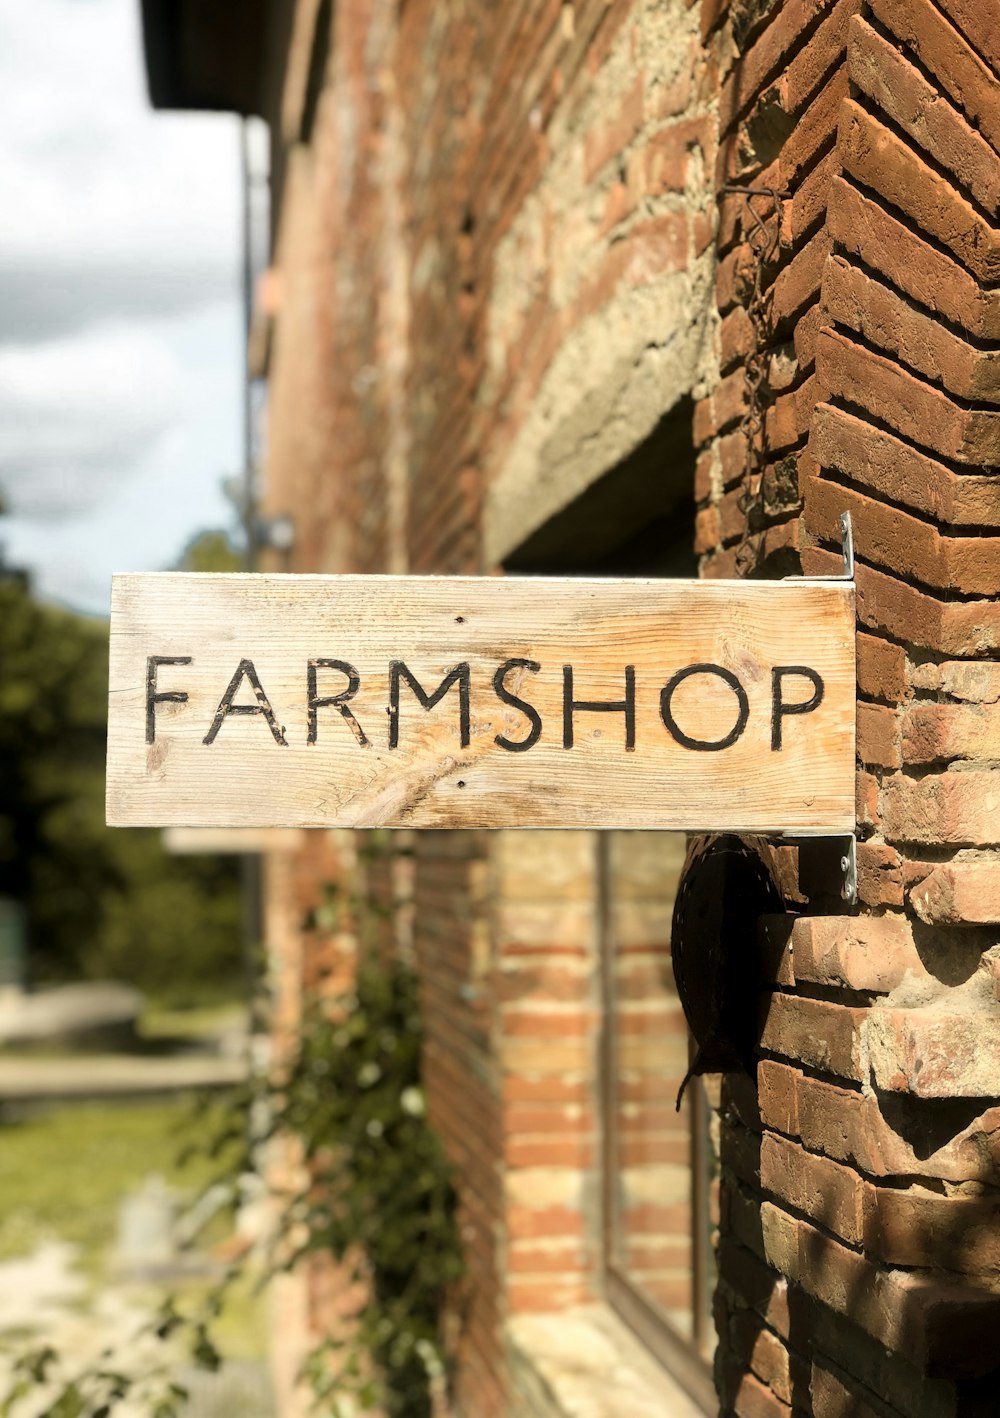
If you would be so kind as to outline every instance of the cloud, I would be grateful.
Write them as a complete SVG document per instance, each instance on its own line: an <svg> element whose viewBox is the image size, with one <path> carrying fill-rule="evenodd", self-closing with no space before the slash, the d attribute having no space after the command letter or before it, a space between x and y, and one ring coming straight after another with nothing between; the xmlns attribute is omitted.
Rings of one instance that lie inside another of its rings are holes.
<svg viewBox="0 0 1000 1418"><path fill-rule="evenodd" d="M153 315L206 302L238 287L239 219L238 126L231 115L154 114L143 90L137 0L32 0L30 5L0 6L0 189L4 194L4 217L0 227L0 299L4 301L4 336L22 341L80 327L92 319L147 311Z"/></svg>
<svg viewBox="0 0 1000 1418"><path fill-rule="evenodd" d="M0 259L0 307L4 339L18 343L51 340L53 336L76 331L96 322L159 317L198 308L216 300L229 290L235 299L238 286L235 270L225 270L203 261L189 265L180 258L172 265L163 260L155 266L136 256L116 262L83 257L61 259L57 265L30 259Z"/></svg>
<svg viewBox="0 0 1000 1418"><path fill-rule="evenodd" d="M113 571L165 569L174 563L190 536L204 528L232 524L233 514L221 491L221 481L240 469L240 305L232 300L160 321L145 332L146 348L128 330L70 341L62 350L49 350L50 369L74 368L74 357L90 348L96 372L90 391L106 384L105 374L120 356L131 352L137 370L160 374L163 413L152 400L142 406L148 434L128 442L114 434L119 422L111 410L95 421L109 426L103 454L84 465L72 462L72 448L65 466L62 503L57 482L50 486L48 498L17 499L9 517L0 518L0 545L9 564L28 569L41 596L100 614L107 614L110 578ZM141 378L114 395L125 404L125 416L139 423L144 388ZM94 451L98 442L85 423L80 430L81 443ZM81 388L67 416L73 421L87 401ZM31 366L30 376L44 386L42 362ZM130 409L125 394L136 389L136 404ZM86 501L79 496L81 482L91 490ZM71 514L61 515L64 505L76 499ZM22 369L22 388L30 384Z"/></svg>
<svg viewBox="0 0 1000 1418"><path fill-rule="evenodd" d="M34 518L71 517L99 502L163 433L179 406L180 372L168 347L147 331L134 327L94 327L78 336L46 344L0 347L0 484L12 510Z"/></svg>
<svg viewBox="0 0 1000 1418"><path fill-rule="evenodd" d="M40 594L90 611L106 612L111 571L168 567L194 532L232 520L219 483L240 468L242 335L240 308L240 182L237 120L228 115L156 114L149 109L142 72L138 0L31 0L31 4L0 4L0 188L4 203L0 229L0 489L11 510L0 522L0 545L8 562L28 569Z"/></svg>

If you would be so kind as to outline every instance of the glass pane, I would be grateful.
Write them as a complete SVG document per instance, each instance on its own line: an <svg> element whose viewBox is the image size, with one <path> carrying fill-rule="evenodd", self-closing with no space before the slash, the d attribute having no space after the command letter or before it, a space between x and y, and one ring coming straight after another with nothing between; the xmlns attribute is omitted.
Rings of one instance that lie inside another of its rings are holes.
<svg viewBox="0 0 1000 1418"><path fill-rule="evenodd" d="M692 1147L693 1109L701 1130L705 1129L705 1107L694 1108L695 1091L689 1087L680 1114L675 1109L677 1093L688 1066L688 1033L673 977L670 953L670 926L674 897L685 852L683 834L618 832L609 835L605 844L605 944L611 1030L606 1095L608 1102L609 1263L649 1305L684 1338L703 1341L703 1326L695 1323L695 1273L698 1262L704 1277L707 1257L705 1244L694 1247L695 1226L706 1227L707 1205L694 1206L694 1175L699 1174L702 1189L707 1181L705 1147Z"/></svg>

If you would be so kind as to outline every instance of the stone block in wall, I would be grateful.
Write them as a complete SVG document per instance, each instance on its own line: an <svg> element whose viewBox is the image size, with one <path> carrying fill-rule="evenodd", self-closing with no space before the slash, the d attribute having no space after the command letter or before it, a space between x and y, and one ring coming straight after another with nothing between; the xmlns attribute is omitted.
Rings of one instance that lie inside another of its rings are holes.
<svg viewBox="0 0 1000 1418"><path fill-rule="evenodd" d="M849 18L859 8L860 0L839 0L776 80L761 96L760 107L766 111L777 109L789 117L799 114L843 56L845 51Z"/></svg>
<svg viewBox="0 0 1000 1418"><path fill-rule="evenodd" d="M908 975L927 979L927 969L914 942L912 928L905 916L887 915L879 917L861 916L802 916L795 918L776 916L762 918L761 927L772 959L776 957L776 948L781 947L781 983L791 986L800 981L829 987L884 994L896 988Z"/></svg>
<svg viewBox="0 0 1000 1418"><path fill-rule="evenodd" d="M991 474L959 473L887 431L875 427L843 409L821 404L816 410L810 432L810 452L820 467L836 470L885 501L901 504L957 529L966 526L1000 526L1000 485Z"/></svg>
<svg viewBox="0 0 1000 1418"><path fill-rule="evenodd" d="M787 324L818 298L832 247L832 241L826 229L821 229L782 269L770 289L768 300L768 321L773 331Z"/></svg>
<svg viewBox="0 0 1000 1418"><path fill-rule="evenodd" d="M895 705L905 697L907 687L906 678L906 656L902 647L877 637L859 631L856 642L858 690L861 695L888 705Z"/></svg>
<svg viewBox="0 0 1000 1418"><path fill-rule="evenodd" d="M1000 1097L1000 1009L984 988L949 991L947 995L910 1008L896 1007L890 1003L875 1005L866 1021L865 1034L872 1079L876 1087L890 1093L906 1093L922 1099L970 1098L993 1099Z"/></svg>
<svg viewBox="0 0 1000 1418"><path fill-rule="evenodd" d="M822 223L827 210L832 182L841 168L835 150L823 157L803 179L790 198L786 199L782 205L780 233L781 244L784 249L793 250L799 247Z"/></svg>
<svg viewBox="0 0 1000 1418"><path fill-rule="evenodd" d="M876 776L860 769L856 775L856 787L855 796L857 825L861 828L871 828L878 829L880 825L880 810L879 806L880 782Z"/></svg>
<svg viewBox="0 0 1000 1418"><path fill-rule="evenodd" d="M973 1276L994 1272L994 1288L1000 1284L1000 1196L946 1195L920 1187L880 1187L867 1183L863 1192L863 1239L866 1250L892 1266L928 1268Z"/></svg>
<svg viewBox="0 0 1000 1418"><path fill-rule="evenodd" d="M723 1413L732 1413L737 1418L792 1418L792 1409L765 1383L733 1356L724 1355L719 1367L719 1393Z"/></svg>
<svg viewBox="0 0 1000 1418"><path fill-rule="evenodd" d="M561 948L590 949L593 940L594 928L592 906L588 901L568 899L564 901L516 901L502 904L495 913L496 939L501 951L520 950L544 951Z"/></svg>
<svg viewBox="0 0 1000 1418"><path fill-rule="evenodd" d="M983 13L977 0L941 0L940 8L946 13L963 34L974 36L976 45L979 51L994 70L1000 72L1000 35L994 26L983 22Z"/></svg>
<svg viewBox="0 0 1000 1418"><path fill-rule="evenodd" d="M763 1189L796 1211L810 1217L851 1244L861 1245L865 1235L864 1183L856 1171L829 1158L809 1152L797 1143L769 1132L764 1135L761 1146L761 1182Z"/></svg>
<svg viewBox="0 0 1000 1418"><path fill-rule="evenodd" d="M735 1178L727 1177L720 1184L720 1223L726 1234L764 1261L764 1249L760 1226L759 1212L760 1200L759 1193L740 1184Z"/></svg>
<svg viewBox="0 0 1000 1418"><path fill-rule="evenodd" d="M799 1136L797 1081L802 1075L790 1066L771 1060L761 1060L758 1066L758 1088L761 1116L767 1126L793 1138Z"/></svg>
<svg viewBox="0 0 1000 1418"><path fill-rule="evenodd" d="M935 692L958 702L981 704L1000 704L1000 664L995 661L978 662L963 660L938 663L921 663L913 665L909 672L909 682L914 689Z"/></svg>
<svg viewBox="0 0 1000 1418"><path fill-rule="evenodd" d="M507 1306L509 1314L548 1314L593 1302L596 1298L593 1284L577 1274L561 1275L548 1275L511 1278L506 1285Z"/></svg>
<svg viewBox="0 0 1000 1418"><path fill-rule="evenodd" d="M840 109L849 92L848 75L843 67L837 67L824 86L797 120L786 141L782 144L776 162L761 175L765 180L769 178L783 190L793 190L828 147L836 131Z"/></svg>
<svg viewBox="0 0 1000 1418"><path fill-rule="evenodd" d="M800 443L808 432L814 408L818 400L826 397L826 391L813 375L791 392L779 396L767 411L765 418L765 442L770 453L779 454Z"/></svg>
<svg viewBox="0 0 1000 1418"><path fill-rule="evenodd" d="M857 844L858 899L860 903L871 908L888 908L901 907L904 903L904 888L902 858L896 849L882 842L872 840Z"/></svg>
<svg viewBox="0 0 1000 1418"><path fill-rule="evenodd" d="M910 901L920 919L929 924L1000 924L1000 856L971 857L936 866L910 891Z"/></svg>
<svg viewBox="0 0 1000 1418"><path fill-rule="evenodd" d="M954 183L922 159L905 141L851 99L842 104L838 149L845 171L874 192L883 195L889 203L914 222L918 228L947 247L979 282L988 285L1000 281L1000 234L955 187Z"/></svg>
<svg viewBox="0 0 1000 1418"><path fill-rule="evenodd" d="M860 1081L863 1075L859 1029L866 1011L844 1005L776 992L769 997L760 1045L763 1050L790 1059L799 1060L824 1073Z"/></svg>
<svg viewBox="0 0 1000 1418"><path fill-rule="evenodd" d="M995 150L1000 151L1000 81L961 33L930 0L871 0L871 8L878 20L909 47L926 71L931 73L957 106L992 145Z"/></svg>
<svg viewBox="0 0 1000 1418"><path fill-rule="evenodd" d="M590 900L593 893L593 878L596 848L593 835L585 832L555 832L528 830L496 832L491 841L496 888L503 897L511 902L532 901L547 903L554 897Z"/></svg>
<svg viewBox="0 0 1000 1418"><path fill-rule="evenodd" d="M505 1073L533 1077L537 1079L567 1076L571 1079L587 1077L592 1067L593 1044L591 1040L581 1035L559 1039L527 1038L505 1039L502 1046L502 1055Z"/></svg>
<svg viewBox="0 0 1000 1418"><path fill-rule="evenodd" d="M694 543L694 550L697 556L708 552L719 545L722 539L719 510L717 505L713 504L697 512L695 520Z"/></svg>
<svg viewBox="0 0 1000 1418"><path fill-rule="evenodd" d="M760 1187L760 1159L761 1137L731 1119L722 1133L720 1151L720 1161L723 1172L731 1173L751 1189Z"/></svg>
<svg viewBox="0 0 1000 1418"><path fill-rule="evenodd" d="M989 767L971 767L966 771L955 769L917 779L896 775L884 781L882 789L882 816L885 835L889 840L916 843L985 846L1000 844L1000 773Z"/></svg>
<svg viewBox="0 0 1000 1418"><path fill-rule="evenodd" d="M749 1075L735 1071L724 1075L724 1086L720 1080L719 1099L716 1104L709 1095L709 1104L727 1115L735 1117L744 1129L759 1136L762 1130L758 1093L755 1082Z"/></svg>
<svg viewBox="0 0 1000 1418"><path fill-rule="evenodd" d="M886 1099L816 1079L795 1068L767 1060L759 1064L761 1110L765 1126L800 1139L809 1150L855 1167L870 1177L919 1176L961 1184L973 1179L994 1186L1000 1181L1000 1107L987 1107L971 1120L965 1108L955 1122L915 1106L910 1110L905 1134L894 1127L895 1114ZM891 1120L882 1114L885 1105Z"/></svg>
<svg viewBox="0 0 1000 1418"><path fill-rule="evenodd" d="M935 315L917 307L914 303L837 254L828 261L823 274L823 305L830 320L853 330L878 349L889 352L911 368L961 398L993 404L1000 402L1000 353L981 349L949 328Z"/></svg>
<svg viewBox="0 0 1000 1418"><path fill-rule="evenodd" d="M929 523L866 493L824 480L811 481L805 498L812 533L832 541L839 532L839 517L845 510L852 515L856 554L865 560L894 569L926 586L967 595L992 596L998 582L997 568L1000 564L1000 537L981 536L945 536Z"/></svg>
<svg viewBox="0 0 1000 1418"><path fill-rule="evenodd" d="M920 703L910 706L904 713L902 727L904 759L908 764L921 765L958 760L1000 760L1000 715L994 705L957 705ZM1000 549L995 563L1000 569Z"/></svg>
<svg viewBox="0 0 1000 1418"><path fill-rule="evenodd" d="M875 568L859 562L856 566L857 615L861 626L945 655L979 656L1000 647L1000 602L994 599L979 599L964 601L944 601ZM802 568L805 575L821 576L840 573L843 555L821 547L804 544L802 551Z"/></svg>
<svg viewBox="0 0 1000 1418"><path fill-rule="evenodd" d="M892 1410L880 1402L875 1395L865 1396L859 1387L852 1385L846 1375L835 1373L828 1363L814 1360L812 1364L809 1389L812 1418L891 1418Z"/></svg>
<svg viewBox="0 0 1000 1418"><path fill-rule="evenodd" d="M976 277L939 246L930 244L917 228L902 221L840 176L831 179L827 219L833 239L848 252L861 258L866 266L883 274L895 286L930 311L939 313L976 339L993 340L1000 338L1000 290L984 289Z"/></svg>
<svg viewBox="0 0 1000 1418"><path fill-rule="evenodd" d="M792 1405L796 1379L800 1385L804 1374L794 1371L803 1363L789 1349L783 1338L762 1324L757 1316L748 1308L736 1308L728 1318L725 1340L727 1352L759 1378L784 1404Z"/></svg>
<svg viewBox="0 0 1000 1418"><path fill-rule="evenodd" d="M556 947L551 954L532 952L507 953L492 974L490 986L499 1004L530 1000L546 1004L553 1002L583 1004L590 1003L595 983L596 963L581 950L562 952Z"/></svg>
<svg viewBox="0 0 1000 1418"><path fill-rule="evenodd" d="M749 1307L779 1334L787 1338L790 1328L793 1293L786 1276L774 1270L756 1254L724 1235L720 1240L718 1251L718 1270L723 1294L738 1296L740 1304Z"/></svg>
<svg viewBox="0 0 1000 1418"><path fill-rule="evenodd" d="M724 315L735 306L745 305L753 288L754 257L750 246L744 242L728 253L718 264L715 280L715 297L719 312ZM712 436L711 429L700 427L696 415L695 432L695 441L699 446Z"/></svg>
<svg viewBox="0 0 1000 1418"><path fill-rule="evenodd" d="M820 1303L853 1320L871 1336L932 1377L969 1378L994 1371L996 1364L995 1335L1000 1319L1000 1296L970 1286L936 1281L917 1273L887 1270L769 1202L763 1202L761 1216L768 1261Z"/></svg>
<svg viewBox="0 0 1000 1418"><path fill-rule="evenodd" d="M739 369L730 375L723 378L711 393L697 405L693 425L695 444L700 447L720 433L741 421L746 413L748 395L746 378L743 369Z"/></svg>
<svg viewBox="0 0 1000 1418"><path fill-rule="evenodd" d="M903 436L944 457L971 466L1000 463L1000 410L964 407L943 391L923 381L890 359L853 342L841 333L825 330L817 339L817 367L824 383L837 398L865 410Z"/></svg>
<svg viewBox="0 0 1000 1418"><path fill-rule="evenodd" d="M869 97L887 118L934 162L955 176L955 180L995 219L1000 204L1000 158L966 119L914 65L888 40L859 15L850 20L849 69L852 82Z"/></svg>
<svg viewBox="0 0 1000 1418"><path fill-rule="evenodd" d="M808 1314L814 1355L823 1356L815 1361L822 1367L835 1368L845 1385L855 1386L891 1404L894 1411L909 1418L961 1418L954 1387L943 1381L930 1379L913 1365L890 1351L847 1318L824 1306L812 1305ZM836 1356L836 1364L827 1356Z"/></svg>
<svg viewBox="0 0 1000 1418"><path fill-rule="evenodd" d="M616 112L610 113L602 122L591 127L584 136L584 179L590 183L597 172L609 162L617 159L629 145L642 126L645 112L644 74L640 71L619 101Z"/></svg>
<svg viewBox="0 0 1000 1418"><path fill-rule="evenodd" d="M722 319L719 338L720 348L720 367L723 372L727 372L736 364L743 365L755 347L755 341L753 327L745 307L738 306Z"/></svg>
<svg viewBox="0 0 1000 1418"><path fill-rule="evenodd" d="M894 709L883 705L859 703L857 710L857 748L859 761L867 766L894 770L902 765L899 739L899 719Z"/></svg>
<svg viewBox="0 0 1000 1418"><path fill-rule="evenodd" d="M723 87L720 99L720 129L725 132L741 114L745 112L768 82L787 69L790 56L798 47L803 37L821 16L833 8L834 0L790 0L787 4L775 8L772 18L758 37L741 57Z"/></svg>

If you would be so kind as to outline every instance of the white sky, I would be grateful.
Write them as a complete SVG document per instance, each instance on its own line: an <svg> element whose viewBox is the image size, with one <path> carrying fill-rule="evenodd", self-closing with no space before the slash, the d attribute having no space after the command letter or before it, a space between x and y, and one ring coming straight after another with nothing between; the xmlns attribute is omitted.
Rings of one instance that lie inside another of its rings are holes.
<svg viewBox="0 0 1000 1418"><path fill-rule="evenodd" d="M233 521L219 484L241 467L241 367L239 137L237 119L227 115L153 113L145 94L137 0L0 0L0 491L11 515L0 518L0 542L7 562L30 569L38 594L90 611L106 612L111 571L157 569L172 564L193 532Z"/></svg>

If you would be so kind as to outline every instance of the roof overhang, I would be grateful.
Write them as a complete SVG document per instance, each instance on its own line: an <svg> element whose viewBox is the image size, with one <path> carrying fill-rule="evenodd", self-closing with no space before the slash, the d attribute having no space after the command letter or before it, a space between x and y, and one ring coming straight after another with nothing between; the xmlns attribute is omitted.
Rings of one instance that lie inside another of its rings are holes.
<svg viewBox="0 0 1000 1418"><path fill-rule="evenodd" d="M262 115L262 74L267 23L267 0L141 0L143 38L148 87L154 109L227 111L245 115Z"/></svg>

